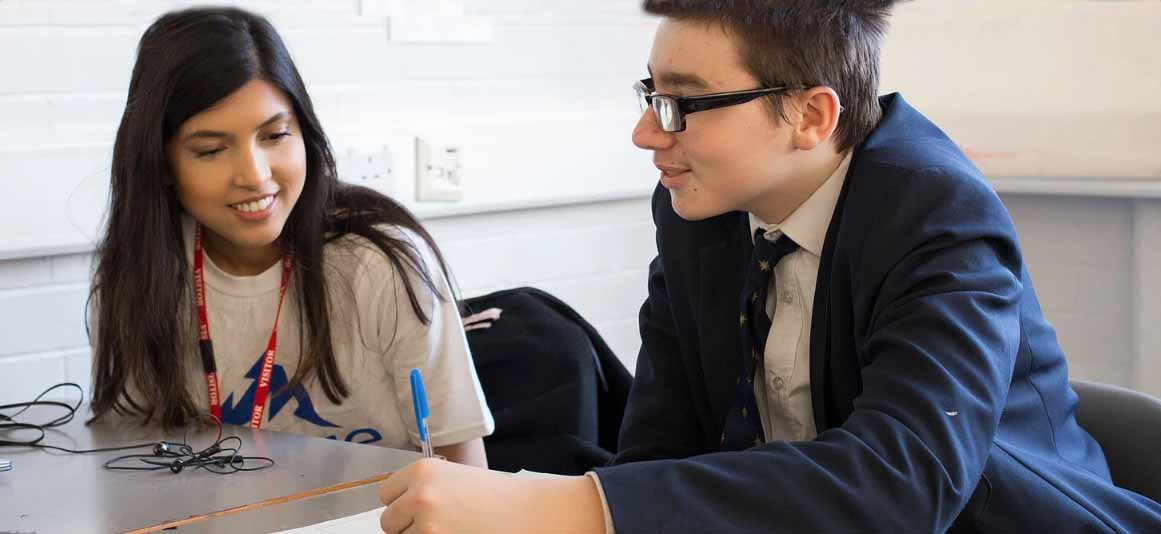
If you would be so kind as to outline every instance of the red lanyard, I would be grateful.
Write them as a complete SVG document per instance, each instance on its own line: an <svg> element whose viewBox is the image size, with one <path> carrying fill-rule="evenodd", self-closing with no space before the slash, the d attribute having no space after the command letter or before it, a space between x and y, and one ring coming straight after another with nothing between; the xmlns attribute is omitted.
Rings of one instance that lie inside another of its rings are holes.
<svg viewBox="0 0 1161 534"><path fill-rule="evenodd" d="M222 421L220 392L212 341L210 335L206 304L204 273L204 254L202 226L198 225L195 236L194 271L195 297L199 322L199 348L208 388L211 414L220 421ZM285 254L282 261L283 265L278 304L273 328L264 355L263 363L254 398L249 426L258 430L261 425L274 366L278 326L283 300L293 268L293 254Z"/></svg>

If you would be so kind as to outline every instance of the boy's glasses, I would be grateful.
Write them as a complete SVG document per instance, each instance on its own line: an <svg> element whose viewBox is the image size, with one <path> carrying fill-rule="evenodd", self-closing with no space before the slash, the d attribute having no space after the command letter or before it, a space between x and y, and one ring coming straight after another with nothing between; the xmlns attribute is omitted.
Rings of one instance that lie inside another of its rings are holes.
<svg viewBox="0 0 1161 534"><path fill-rule="evenodd" d="M810 88L807 86L786 86L692 96L679 96L656 93L653 78L646 78L635 83L634 88L642 114L651 108L659 125L665 132L680 132L686 130L685 116L691 113L736 105L748 102L765 95Z"/></svg>

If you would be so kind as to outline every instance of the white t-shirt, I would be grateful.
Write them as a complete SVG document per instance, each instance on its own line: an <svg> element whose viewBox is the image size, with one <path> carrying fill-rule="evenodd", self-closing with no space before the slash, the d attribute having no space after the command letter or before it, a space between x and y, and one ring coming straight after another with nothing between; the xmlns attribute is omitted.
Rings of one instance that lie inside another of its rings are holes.
<svg viewBox="0 0 1161 534"><path fill-rule="evenodd" d="M324 262L330 297L330 323L338 372L350 391L340 405L329 402L316 377L293 389L279 392L299 367L301 324L295 281L288 286L279 325L275 362L262 429L405 449L419 446L410 388L410 369L417 368L422 372L430 408L428 424L433 446L447 446L491 434L495 425L478 381L458 310L431 248L415 233L391 227L384 230L415 245L444 299L438 300L410 266L400 275L383 252L363 237L347 235L324 246ZM207 313L221 390L223 422L245 426L249 420L258 377L276 311L282 268L281 261L259 275L242 277L230 275L217 267L207 253L205 260ZM190 376L189 391L201 411L209 413L207 385L196 345L183 355ZM410 303L401 277L406 275L431 323L426 325L419 320ZM194 223L187 216L184 226L186 252L192 275ZM195 316L192 300L187 315ZM196 329L190 338L196 343Z"/></svg>

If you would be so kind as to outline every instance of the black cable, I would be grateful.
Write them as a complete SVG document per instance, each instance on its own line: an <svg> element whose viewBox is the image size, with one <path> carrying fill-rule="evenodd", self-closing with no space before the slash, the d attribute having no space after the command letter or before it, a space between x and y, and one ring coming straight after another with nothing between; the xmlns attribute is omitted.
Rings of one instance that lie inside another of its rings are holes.
<svg viewBox="0 0 1161 534"><path fill-rule="evenodd" d="M41 443L47 436L46 430L65 425L73 420L83 401L83 389L77 383L67 382L57 384L46 389L31 401L4 405L0 405L0 422L0 434L0 447L10 446L39 448L77 454L120 451L152 446L152 443L126 446L80 450L70 449ZM16 421L16 418L34 406L44 406L64 409L66 413L47 422L37 423ZM64 402L40 400L50 392L65 387L75 388L79 394L75 404L68 404ZM7 438L10 433L23 430L30 430L39 434L36 438L20 440ZM2 412L18 408L20 410L9 415Z"/></svg>
<svg viewBox="0 0 1161 534"><path fill-rule="evenodd" d="M242 440L237 436L222 436L223 430L221 422L215 417L208 415L200 416L194 423L203 418L209 418L217 427L217 435L210 445L196 452L188 442L190 426L186 427L183 443L174 443L162 441L123 446L78 450L40 443L47 437L47 430L64 425L73 420L82 403L83 389L77 384L69 382L51 386L31 401L4 405L0 405L0 447L27 447L76 454L122 451L152 447L152 454L131 454L114 458L104 463L106 469L114 471L153 471L167 469L175 473L188 469L204 469L216 474L228 474L266 469L275 465L275 461L267 456L241 456ZM15 419L34 406L45 406L64 409L66 413L55 419L42 423L21 422ZM81 394L75 404L40 400L49 393L61 387L73 387ZM8 433L22 430L31 430L40 434L33 439L8 439ZM138 460L139 465L120 465L130 460ZM247 461L260 463L252 468L245 465ZM6 414L4 410L20 409L16 413ZM223 444L235 442L237 446L229 447Z"/></svg>
<svg viewBox="0 0 1161 534"><path fill-rule="evenodd" d="M42 398L50 392L63 387L74 387L83 398L83 389L78 384L70 382L56 384L45 390L30 402L26 402L4 405L0 405L0 411L18 408L23 408L14 414L9 415L0 413L0 419L15 422L15 417L21 415L31 407L37 405L50 405L63 407L70 412L55 420L43 424L43 426L49 427L62 425L70 421L82 402L79 398L75 406L71 406L62 402L56 401L41 401Z"/></svg>

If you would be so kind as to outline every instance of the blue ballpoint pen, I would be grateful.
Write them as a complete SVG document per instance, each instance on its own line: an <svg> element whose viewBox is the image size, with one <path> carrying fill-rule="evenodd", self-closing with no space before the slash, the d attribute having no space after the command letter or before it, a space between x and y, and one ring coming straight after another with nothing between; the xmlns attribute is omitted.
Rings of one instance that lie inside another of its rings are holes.
<svg viewBox="0 0 1161 534"><path fill-rule="evenodd" d="M410 382L416 422L423 453L425 458L429 458L433 457L433 450L430 442L427 423L426 419L430 414L427 398L423 381L419 369L412 369L410 373Z"/></svg>

